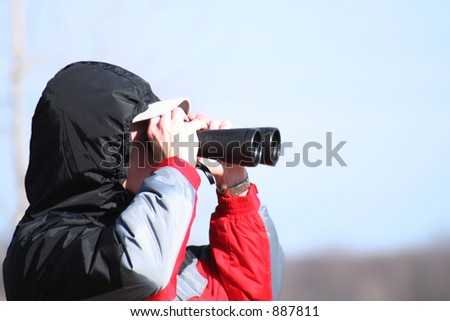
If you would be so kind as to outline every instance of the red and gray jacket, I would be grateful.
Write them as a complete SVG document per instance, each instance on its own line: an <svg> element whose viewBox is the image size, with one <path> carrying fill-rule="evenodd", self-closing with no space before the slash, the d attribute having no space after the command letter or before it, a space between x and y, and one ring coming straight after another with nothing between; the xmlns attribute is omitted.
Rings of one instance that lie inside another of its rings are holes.
<svg viewBox="0 0 450 321"><path fill-rule="evenodd" d="M164 160L145 181L137 195L130 195L121 185L126 178L130 145L129 133L132 119L147 108L148 104L158 100L147 83L141 78L117 66L94 62L81 62L70 65L59 72L47 85L38 104L33 118L29 165L25 185L30 206L16 228L3 265L4 284L8 300L270 300L278 298L282 279L284 259L275 229L266 209L259 201L256 186L252 185L247 196L228 198L218 195L218 205L210 223L210 244L206 246L187 246L191 226L196 214L197 192L200 182L196 169L179 159L171 158Z"/></svg>
<svg viewBox="0 0 450 321"><path fill-rule="evenodd" d="M144 297L148 300L268 300L277 299L280 293L283 265L283 253L279 244L275 229L265 207L261 206L256 187L252 184L248 196L227 198L219 195L219 203L210 221L210 244L206 246L186 246L191 226L194 219L197 199L197 189L201 180L195 169L188 164L179 160L168 159L147 179L133 202L122 214L116 224L116 231L125 249L121 264L121 272L123 279L127 281L121 289L96 297L100 299L118 298L133 299Z"/></svg>

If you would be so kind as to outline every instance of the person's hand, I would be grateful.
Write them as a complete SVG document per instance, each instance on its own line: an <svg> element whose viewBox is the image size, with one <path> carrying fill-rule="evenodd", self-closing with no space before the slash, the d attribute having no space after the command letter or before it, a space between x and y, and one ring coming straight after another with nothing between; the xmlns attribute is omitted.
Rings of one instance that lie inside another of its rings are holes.
<svg viewBox="0 0 450 321"><path fill-rule="evenodd" d="M198 143L198 139L196 131L207 128L207 123L199 118L189 119L185 113L181 108L177 107L172 111L166 114L156 117L150 119L147 134L149 141L152 142L152 157L156 164L167 158L176 156L188 162L193 166L197 163Z"/></svg>
<svg viewBox="0 0 450 321"><path fill-rule="evenodd" d="M241 166L233 164L224 164L214 160L210 159L205 160L201 159L198 160L207 166L211 173L215 178L217 187L221 189L231 187L236 185L244 181L247 177L247 173L245 168ZM198 120L204 123L207 123L207 128L204 128L209 130L224 129L228 129L232 128L231 122L227 121L222 122L216 119L212 119L208 122L207 116L203 114L192 114L192 113L188 115L191 121Z"/></svg>

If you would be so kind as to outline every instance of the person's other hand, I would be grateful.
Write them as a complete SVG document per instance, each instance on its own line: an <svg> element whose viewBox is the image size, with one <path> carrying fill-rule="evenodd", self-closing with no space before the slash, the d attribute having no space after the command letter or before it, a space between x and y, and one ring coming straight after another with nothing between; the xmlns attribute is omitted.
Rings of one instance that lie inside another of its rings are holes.
<svg viewBox="0 0 450 321"><path fill-rule="evenodd" d="M241 166L233 164L224 164L220 162L210 159L198 159L207 166L211 173L215 178L217 187L221 189L230 187L238 184L244 181L247 177L247 172L245 168ZM197 114L189 113L189 119L194 120L198 120L204 123L207 123L207 130L226 129L231 129L233 124L226 120L222 122L216 119L212 119L208 122L207 116L203 114Z"/></svg>

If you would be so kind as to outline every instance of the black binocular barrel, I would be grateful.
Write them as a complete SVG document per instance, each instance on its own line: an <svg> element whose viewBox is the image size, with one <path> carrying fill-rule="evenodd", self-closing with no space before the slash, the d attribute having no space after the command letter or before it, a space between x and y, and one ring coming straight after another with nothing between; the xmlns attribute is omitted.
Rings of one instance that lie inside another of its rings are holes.
<svg viewBox="0 0 450 321"><path fill-rule="evenodd" d="M262 136L261 131L257 128L236 128L238 129L212 130L204 130L197 132L198 137L200 144L198 156L211 159L218 160L224 163L252 167L256 166L260 163L262 153L261 148Z"/></svg>

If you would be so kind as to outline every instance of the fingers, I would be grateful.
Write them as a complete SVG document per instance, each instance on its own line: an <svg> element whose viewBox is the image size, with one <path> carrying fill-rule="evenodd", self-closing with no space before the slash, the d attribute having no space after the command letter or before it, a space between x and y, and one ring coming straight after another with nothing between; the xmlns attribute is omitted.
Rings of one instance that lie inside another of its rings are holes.
<svg viewBox="0 0 450 321"><path fill-rule="evenodd" d="M176 132L180 131L180 127L183 127L186 120L187 116L183 110L179 106L173 110L160 116L157 116L150 119L149 126L149 132L156 130L165 131L166 135L171 133L175 131Z"/></svg>
<svg viewBox="0 0 450 321"><path fill-rule="evenodd" d="M179 106L172 111L162 115L154 117L150 119L149 126L149 133L151 128L156 129L154 128L163 129L171 129L182 126L188 123L193 124L188 127L196 129L196 131L206 129L212 130L221 129L228 129L232 128L231 122L227 120L221 122L221 121L215 118L208 121L206 114L201 113L195 114L190 112L188 116Z"/></svg>
<svg viewBox="0 0 450 321"><path fill-rule="evenodd" d="M228 129L232 128L232 125L230 121L226 120L224 121L219 125L219 129Z"/></svg>
<svg viewBox="0 0 450 321"><path fill-rule="evenodd" d="M203 121L207 123L208 122L208 118L206 114L202 113L195 114L195 113L190 112L188 116L189 120L191 120L198 119Z"/></svg>
<svg viewBox="0 0 450 321"><path fill-rule="evenodd" d="M204 129L208 128L208 124L206 122L199 119L194 119L187 123L188 125L193 127L195 131L203 130Z"/></svg>
<svg viewBox="0 0 450 321"><path fill-rule="evenodd" d="M154 117L149 120L149 123L147 131L147 137L151 139L153 137L153 133L157 130L160 122L160 116L156 116L158 117Z"/></svg>
<svg viewBox="0 0 450 321"><path fill-rule="evenodd" d="M221 122L217 119L211 119L209 123L208 129L214 130L219 129L228 129L232 128L232 125L230 121L226 120L222 122Z"/></svg>
<svg viewBox="0 0 450 321"><path fill-rule="evenodd" d="M194 113L190 112L188 115L189 120L193 121L191 120L197 119L207 123L207 129L213 130L214 129L228 129L232 128L232 126L231 122L227 120L220 122L218 119L214 118L210 120L208 120L208 118L206 114L202 113Z"/></svg>
<svg viewBox="0 0 450 321"><path fill-rule="evenodd" d="M213 118L215 119L211 119L209 123L208 129L213 130L219 129L221 122L217 119Z"/></svg>
<svg viewBox="0 0 450 321"><path fill-rule="evenodd" d="M173 110L172 110L171 114L172 120L173 121L179 124L184 122L186 118L187 115L185 114L184 110L183 110L179 107L178 107Z"/></svg>

